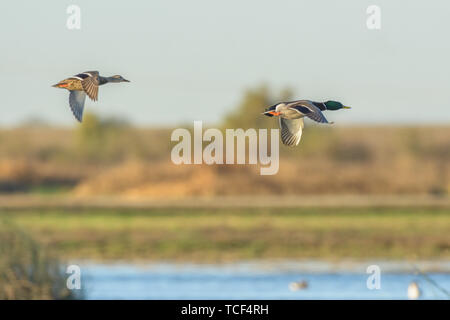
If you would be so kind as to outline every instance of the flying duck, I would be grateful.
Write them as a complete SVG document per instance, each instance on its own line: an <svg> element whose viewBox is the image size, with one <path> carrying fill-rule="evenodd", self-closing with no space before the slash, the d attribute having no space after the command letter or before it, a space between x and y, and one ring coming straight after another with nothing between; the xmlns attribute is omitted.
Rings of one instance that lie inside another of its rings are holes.
<svg viewBox="0 0 450 320"><path fill-rule="evenodd" d="M115 75L110 77L106 77L100 76L98 71L87 71L68 78L61 81L54 85L53 87L66 89L70 91L69 100L70 107L76 119L80 122L82 122L83 112L86 95L93 101L97 101L98 97L98 86L108 83L131 82L119 75Z"/></svg>
<svg viewBox="0 0 450 320"><path fill-rule="evenodd" d="M327 123L331 124L334 122L328 122L328 121L323 114L322 111L329 110L350 109L350 107L345 106L341 103L336 101L316 102L308 100L297 100L295 101L278 103L266 109L266 110L263 114L270 117L277 116L279 117L279 122L281 129L281 137L282 143L288 146L295 146L299 144L302 134L302 130L304 126L304 122L303 119L305 116L319 123Z"/></svg>

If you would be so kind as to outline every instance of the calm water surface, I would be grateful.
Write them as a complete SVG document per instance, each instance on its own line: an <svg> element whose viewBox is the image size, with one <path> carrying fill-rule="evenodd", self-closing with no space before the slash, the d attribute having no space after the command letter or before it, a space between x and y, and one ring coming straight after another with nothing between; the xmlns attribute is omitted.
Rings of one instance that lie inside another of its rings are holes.
<svg viewBox="0 0 450 320"><path fill-rule="evenodd" d="M284 263L265 263L254 262L218 265L175 264L165 263L137 264L115 264L77 263L81 266L84 292L87 299L407 299L407 288L410 282L416 281L422 289L422 299L444 299L449 298L424 277L415 273L412 265L404 263L390 263L376 262L352 264L333 264L318 262ZM440 286L450 291L450 261L420 265L421 270L427 270L427 275ZM368 290L366 283L368 276L366 269L369 264L378 264L381 269L381 290ZM290 291L289 284L295 281L307 281L309 288L299 291Z"/></svg>

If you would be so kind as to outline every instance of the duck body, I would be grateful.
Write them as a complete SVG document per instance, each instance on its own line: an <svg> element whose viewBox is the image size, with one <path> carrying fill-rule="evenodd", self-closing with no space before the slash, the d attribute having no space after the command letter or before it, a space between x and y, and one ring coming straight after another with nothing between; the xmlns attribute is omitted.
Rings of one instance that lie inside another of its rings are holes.
<svg viewBox="0 0 450 320"><path fill-rule="evenodd" d="M419 299L421 295L421 291L419 285L415 282L411 282L408 287L407 292L408 298L411 300L415 300Z"/></svg>
<svg viewBox="0 0 450 320"><path fill-rule="evenodd" d="M323 114L321 109L315 105L312 101L308 100L298 100L294 101L286 102L281 102L274 105L268 108L264 114L270 116L279 116L285 119L299 119L305 117L305 116L317 122L322 123L329 123Z"/></svg>
<svg viewBox="0 0 450 320"><path fill-rule="evenodd" d="M326 110L336 110L344 108L351 108L342 105L340 102L333 101L321 102L316 102L308 100L295 100L297 101L281 102L276 104L266 109L266 110L263 114L270 117L277 116L279 117L279 122L281 130L281 139L284 144L290 146L296 146L300 141L302 135L302 131L304 127L304 117L307 117L316 122L331 124L325 117L322 112Z"/></svg>
<svg viewBox="0 0 450 320"><path fill-rule="evenodd" d="M280 113L279 117L286 119L297 119L302 118L306 115L299 109L288 106L290 105L285 103L281 103L275 106L275 112L276 112Z"/></svg>
<svg viewBox="0 0 450 320"><path fill-rule="evenodd" d="M101 78L98 73L98 71L86 71L88 72L81 73L63 80L52 86L54 87L66 89L70 91L84 91L83 85L83 81L91 77L93 82L98 82L99 78ZM100 83L97 84L100 85Z"/></svg>
<svg viewBox="0 0 450 320"><path fill-rule="evenodd" d="M54 86L54 87L63 88L69 90L77 90L81 91L83 90L82 85L80 80L71 78L70 78L63 80Z"/></svg>
<svg viewBox="0 0 450 320"><path fill-rule="evenodd" d="M292 291L296 291L309 288L308 287L308 282L306 281L302 281L298 282L293 282L289 284L289 289Z"/></svg>
<svg viewBox="0 0 450 320"><path fill-rule="evenodd" d="M87 71L62 80L52 87L66 89L70 91L69 98L69 105L74 115L79 122L82 122L82 119L86 94L93 101L98 101L98 86L111 82L130 82L121 76L117 75L110 77L104 77L100 76L98 71Z"/></svg>

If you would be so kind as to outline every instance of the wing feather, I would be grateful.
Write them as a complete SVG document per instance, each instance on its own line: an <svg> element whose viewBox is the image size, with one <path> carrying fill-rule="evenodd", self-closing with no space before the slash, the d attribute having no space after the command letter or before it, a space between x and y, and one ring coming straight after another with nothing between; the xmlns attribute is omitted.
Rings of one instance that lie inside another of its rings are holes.
<svg viewBox="0 0 450 320"><path fill-rule="evenodd" d="M83 89L89 97L91 100L96 101L98 100L98 88L99 82L98 78L99 74L97 71L86 71L88 72L84 72L80 75L86 75L88 76L81 81L81 82Z"/></svg>
<svg viewBox="0 0 450 320"><path fill-rule="evenodd" d="M304 126L303 118L295 119L287 119L279 117L279 119L281 130L281 139L283 143L288 146L294 146L298 145L301 139L302 134L302 130Z"/></svg>
<svg viewBox="0 0 450 320"><path fill-rule="evenodd" d="M288 107L297 111L301 113L305 116L317 122L322 123L330 123L325 117L322 112L319 108L309 101L305 100L300 100L288 106Z"/></svg>
<svg viewBox="0 0 450 320"><path fill-rule="evenodd" d="M76 119L80 122L82 122L83 113L86 95L87 94L83 91L79 91L75 90L74 91L70 91L69 100L70 107Z"/></svg>

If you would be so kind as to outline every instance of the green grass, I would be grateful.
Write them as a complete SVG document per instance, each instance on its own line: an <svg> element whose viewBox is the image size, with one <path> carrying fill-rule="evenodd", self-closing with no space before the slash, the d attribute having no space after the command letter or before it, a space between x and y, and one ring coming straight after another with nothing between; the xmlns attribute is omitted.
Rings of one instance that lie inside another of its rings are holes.
<svg viewBox="0 0 450 320"><path fill-rule="evenodd" d="M56 209L2 210L1 216L6 217L25 229L36 239L60 256L69 258L92 259L158 259L204 261L220 261L244 259L285 258L291 259L302 258L332 259L337 258L370 258L407 259L450 258L450 209L446 208L321 208L279 209L87 209L60 210Z"/></svg>
<svg viewBox="0 0 450 320"><path fill-rule="evenodd" d="M30 194L40 195L44 196L48 195L52 196L65 194L71 191L71 187L67 186L55 185L40 185L36 186L32 186L28 191Z"/></svg>

